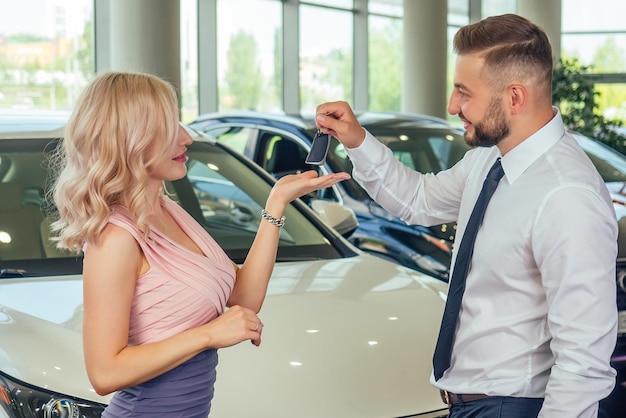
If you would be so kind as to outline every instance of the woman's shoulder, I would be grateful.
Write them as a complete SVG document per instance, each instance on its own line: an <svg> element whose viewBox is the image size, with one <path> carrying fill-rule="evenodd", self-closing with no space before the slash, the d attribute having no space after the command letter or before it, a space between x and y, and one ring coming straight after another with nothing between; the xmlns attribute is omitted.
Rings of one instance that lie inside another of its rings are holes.
<svg viewBox="0 0 626 418"><path fill-rule="evenodd" d="M97 242L95 246L85 246L85 250L89 247L91 252L104 253L108 254L111 256L118 254L123 257L129 257L139 250L138 242L133 234L127 229L113 223L107 223L98 236Z"/></svg>
<svg viewBox="0 0 626 418"><path fill-rule="evenodd" d="M116 206L112 208L109 218L109 223L111 223L126 229L130 226L136 229L136 225L133 217L127 208L120 206Z"/></svg>
<svg viewBox="0 0 626 418"><path fill-rule="evenodd" d="M124 230L129 234L136 240L138 240L141 238L142 234L138 227L134 217L132 215L128 210L128 209L122 206L117 206L112 209L107 226L112 225L117 227L122 230Z"/></svg>
<svg viewBox="0 0 626 418"><path fill-rule="evenodd" d="M115 242L121 242L125 241L132 242L136 242L136 241L132 233L126 228L122 226L110 222L104 227L99 236L99 243L101 244Z"/></svg>

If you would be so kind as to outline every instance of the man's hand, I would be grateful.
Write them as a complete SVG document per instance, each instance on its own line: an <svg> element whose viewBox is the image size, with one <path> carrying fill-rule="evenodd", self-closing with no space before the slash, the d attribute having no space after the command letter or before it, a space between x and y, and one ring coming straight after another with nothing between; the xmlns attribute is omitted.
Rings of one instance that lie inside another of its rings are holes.
<svg viewBox="0 0 626 418"><path fill-rule="evenodd" d="M347 148L354 148L359 146L363 141L365 137L365 132L362 126L361 126L348 103L344 101L322 103L316 110L316 124L319 129L335 137Z"/></svg>

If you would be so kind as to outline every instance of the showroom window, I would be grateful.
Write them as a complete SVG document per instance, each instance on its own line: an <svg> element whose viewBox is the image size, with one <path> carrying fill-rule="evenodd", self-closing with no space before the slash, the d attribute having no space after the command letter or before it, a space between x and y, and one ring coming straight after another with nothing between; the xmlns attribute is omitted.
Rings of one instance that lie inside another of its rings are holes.
<svg viewBox="0 0 626 418"><path fill-rule="evenodd" d="M251 109L266 111L312 111L321 101L345 99L361 108L385 111L401 110L403 39L403 0L301 0L295 3L278 0L181 0L181 114L184 121L192 121L200 111ZM71 109L79 93L96 71L94 32L94 0L0 0L0 109ZM564 57L575 57L590 68L599 96L598 101L605 116L626 119L626 20L626 4L612 0L561 0L562 10L561 52ZM516 12L519 0L448 0L448 96L450 92L454 61L450 41L460 26L489 15ZM198 33L211 32L211 41L201 45Z"/></svg>
<svg viewBox="0 0 626 418"><path fill-rule="evenodd" d="M281 95L282 77L282 2L274 0L218 0L217 5L217 27L218 105L220 112L235 109L252 109L262 111L274 111L282 109Z"/></svg>
<svg viewBox="0 0 626 418"><path fill-rule="evenodd" d="M301 3L307 3L319 5L324 6L335 7L343 9L352 9L354 0L302 0Z"/></svg>
<svg viewBox="0 0 626 418"><path fill-rule="evenodd" d="M403 63L403 25L402 21L403 9L401 0L369 0L368 5L369 16L368 25L369 40L368 44L369 68L369 110L378 111L401 111L401 98Z"/></svg>
<svg viewBox="0 0 626 418"><path fill-rule="evenodd" d="M492 15L497 15L507 13L517 13L517 0L448 0L448 32L447 79L447 97L450 97L453 89L453 84L454 70L456 57L452 48L452 41L459 28L470 23ZM446 115L451 122L458 123L458 116Z"/></svg>
<svg viewBox="0 0 626 418"><path fill-rule="evenodd" d="M508 13L516 13L518 0L481 0L481 10L480 12L481 18Z"/></svg>
<svg viewBox="0 0 626 418"><path fill-rule="evenodd" d="M610 0L597 0L590 2L583 0L562 0L562 23L561 54L562 58L576 58L582 65L589 66L589 72L597 74L595 88L600 94L596 100L603 115L609 119L616 118L626 121L626 22L623 18L626 14L626 3Z"/></svg>
<svg viewBox="0 0 626 418"><path fill-rule="evenodd" d="M455 34L460 27L469 24L470 18L469 2L466 0L448 0L448 16L447 39L447 74L446 78L447 82L447 97L449 98L453 89L453 81L456 56L452 48L452 41ZM453 123L458 123L458 118L459 117L447 114L447 119Z"/></svg>
<svg viewBox="0 0 626 418"><path fill-rule="evenodd" d="M349 8L344 10L340 6L342 2L333 2L335 8L323 7L311 4L301 4L299 10L300 42L299 70L300 90L300 110L304 113L314 112L316 107L320 103L328 101L345 100L351 101L352 93L353 67L353 15L351 7L351 1L344 1Z"/></svg>
<svg viewBox="0 0 626 418"><path fill-rule="evenodd" d="M25 109L37 109L70 110L77 97L94 73L93 6L92 0L0 0L0 91L0 109L13 109L17 111Z"/></svg>
<svg viewBox="0 0 626 418"><path fill-rule="evenodd" d="M181 16L181 81L181 120L186 123L195 120L199 113L198 92L198 45L197 0L180 0Z"/></svg>

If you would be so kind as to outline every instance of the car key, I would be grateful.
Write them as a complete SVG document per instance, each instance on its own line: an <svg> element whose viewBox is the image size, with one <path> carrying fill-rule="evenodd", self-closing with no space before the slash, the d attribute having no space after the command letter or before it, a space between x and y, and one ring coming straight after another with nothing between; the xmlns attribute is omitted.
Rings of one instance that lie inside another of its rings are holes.
<svg viewBox="0 0 626 418"><path fill-rule="evenodd" d="M306 165L307 164L320 166L319 165L324 165L326 158L329 148L330 142L330 134L325 134L320 130L318 129L313 140L311 148L305 160Z"/></svg>

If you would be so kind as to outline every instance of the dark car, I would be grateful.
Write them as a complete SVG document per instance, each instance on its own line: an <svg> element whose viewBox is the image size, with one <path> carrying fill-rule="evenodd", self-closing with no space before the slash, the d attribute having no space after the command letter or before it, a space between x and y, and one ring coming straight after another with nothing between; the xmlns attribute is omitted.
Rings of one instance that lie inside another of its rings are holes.
<svg viewBox="0 0 626 418"><path fill-rule="evenodd" d="M407 224L375 203L356 181L349 180L331 188L319 192L317 197L342 203L354 211L360 226L348 237L351 242L364 251L392 260L415 270L435 275L444 281L448 280L452 241L455 229L454 223L429 227ZM318 167L304 163L316 131L311 118L253 112L203 114L190 125L196 129L210 134L237 151L252 159L277 178L289 173L314 169ZM363 126L392 149L395 157L409 167L422 172L436 172L450 167L459 160L469 148L465 143L461 132L443 119L422 115L367 112L356 115ZM318 169L324 172L352 171L352 165L341 143L332 137L326 163Z"/></svg>

